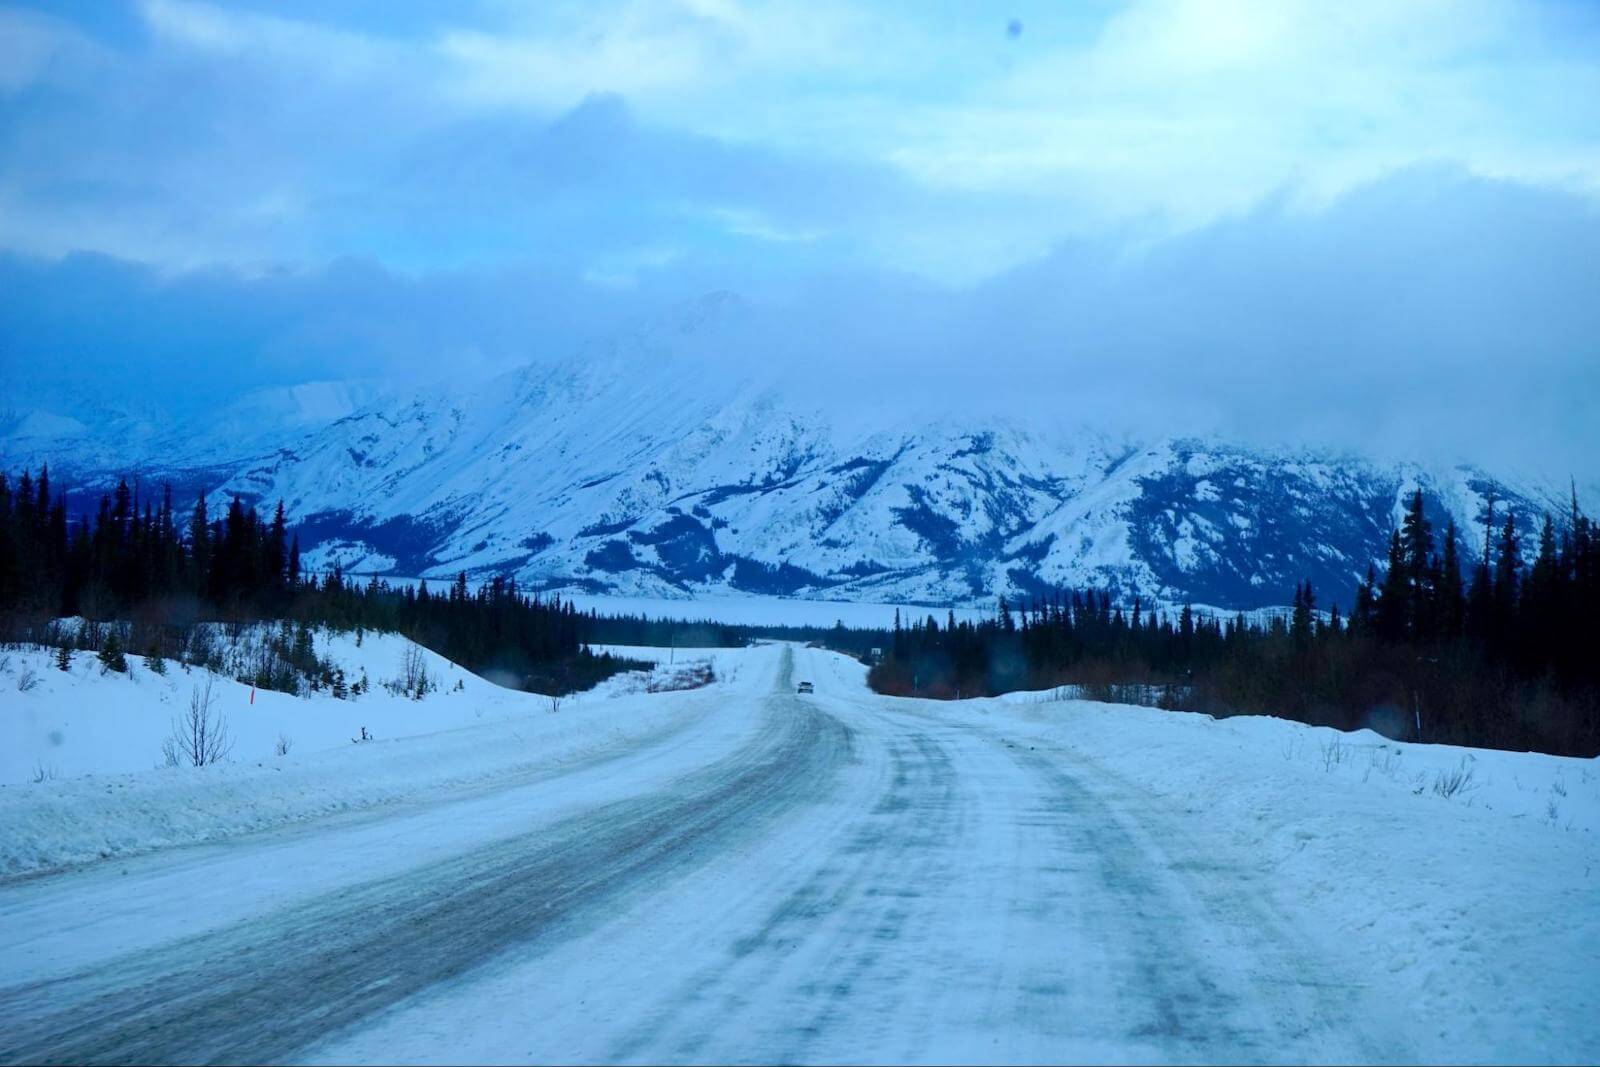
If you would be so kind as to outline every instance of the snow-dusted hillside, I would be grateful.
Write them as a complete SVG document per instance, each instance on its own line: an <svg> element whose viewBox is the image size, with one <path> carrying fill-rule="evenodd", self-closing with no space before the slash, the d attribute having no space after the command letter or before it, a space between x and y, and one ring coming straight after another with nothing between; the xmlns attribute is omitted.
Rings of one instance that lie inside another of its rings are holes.
<svg viewBox="0 0 1600 1067"><path fill-rule="evenodd" d="M281 498L299 524L308 565L425 576L513 573L526 585L635 596L676 597L737 592L849 600L971 604L1060 584L1110 587L1156 599L1244 609L1285 603L1295 582L1309 577L1324 599L1346 599L1370 561L1381 559L1402 498L1420 485L1436 517L1453 514L1473 555L1490 476L1465 467L1441 469L1187 439L1133 441L1088 429L1050 411L978 416L921 413L887 402L875 409L810 402L759 373L732 375L705 354L737 344L738 302L722 294L560 365L533 364L487 382L355 405L373 391L325 386L259 398L176 441L145 435L119 450L81 423L69 434L42 416L16 423L0 442L7 466L49 459L83 485L99 485L127 463L186 488L209 486L267 502ZM1496 490L1531 530L1538 510L1564 507L1563 493L1549 487L1500 482ZM275 444L261 426L282 426Z"/></svg>

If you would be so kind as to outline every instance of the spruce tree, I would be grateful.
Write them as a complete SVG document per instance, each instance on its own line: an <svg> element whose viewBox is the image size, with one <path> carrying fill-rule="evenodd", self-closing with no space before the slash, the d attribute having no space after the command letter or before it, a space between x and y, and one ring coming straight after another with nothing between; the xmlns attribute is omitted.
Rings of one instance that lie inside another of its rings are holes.
<svg viewBox="0 0 1600 1067"><path fill-rule="evenodd" d="M1504 637L1514 624L1520 589L1521 573L1520 547L1513 514L1508 510L1496 548L1492 593L1492 632L1498 637Z"/></svg>
<svg viewBox="0 0 1600 1067"><path fill-rule="evenodd" d="M1438 604L1437 620L1440 636L1448 640L1456 640L1462 636L1465 624L1466 604L1457 546L1457 530L1453 518L1446 525L1438 574L1437 600Z"/></svg>
<svg viewBox="0 0 1600 1067"><path fill-rule="evenodd" d="M1377 589L1374 565L1369 563L1364 580L1358 588L1350 621L1350 632L1355 635L1370 636L1376 631L1376 613Z"/></svg>
<svg viewBox="0 0 1600 1067"><path fill-rule="evenodd" d="M191 567L191 581L197 594L204 596L209 587L211 563L211 535L205 494L203 490L198 496L189 524L189 552Z"/></svg>
<svg viewBox="0 0 1600 1067"><path fill-rule="evenodd" d="M1376 605L1376 630L1380 638L1393 642L1403 641L1409 636L1411 627L1411 586L1403 544L1399 529L1391 533L1387 569Z"/></svg>
<svg viewBox="0 0 1600 1067"><path fill-rule="evenodd" d="M1290 635L1297 650L1303 651L1309 646L1312 633L1312 599L1309 582L1296 584L1293 595L1290 628Z"/></svg>
<svg viewBox="0 0 1600 1067"><path fill-rule="evenodd" d="M1406 630L1416 640L1427 640L1431 635L1434 612L1434 572L1432 562L1433 543L1431 523L1426 519L1422 492L1420 488L1414 491L1401 524L1400 537L1403 553Z"/></svg>
<svg viewBox="0 0 1600 1067"><path fill-rule="evenodd" d="M104 669L121 673L127 673L128 665L123 651L116 627L112 626L108 631L107 635L98 654L98 658Z"/></svg>
<svg viewBox="0 0 1600 1067"><path fill-rule="evenodd" d="M277 503L264 545L265 563L264 569L268 587L275 589L280 588L286 583L288 566L288 552L287 527L283 503L281 498Z"/></svg>

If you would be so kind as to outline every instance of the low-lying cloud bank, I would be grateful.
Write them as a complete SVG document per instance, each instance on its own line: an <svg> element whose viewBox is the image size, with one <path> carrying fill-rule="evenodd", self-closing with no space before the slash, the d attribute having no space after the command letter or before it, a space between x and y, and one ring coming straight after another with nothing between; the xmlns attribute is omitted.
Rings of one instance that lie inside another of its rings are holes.
<svg viewBox="0 0 1600 1067"><path fill-rule="evenodd" d="M543 264L405 275L368 261L342 260L318 269L246 273L224 268L176 273L87 253L54 261L0 254L0 355L23 400L99 389L185 412L251 388L326 378L383 378L411 382L488 373L523 362L565 358L710 289L729 288L746 297L742 311L682 356L730 372L775 368L832 405L849 395L878 405L886 392L932 407L1058 408L1064 418L1147 434L1195 431L1535 467L1593 479L1600 440L1600 301L1600 209L1578 194L1476 177L1442 166L1400 172L1311 212L1279 200L1197 230L1139 246L1113 235L1064 245L1042 259L964 289L879 272L837 273L777 261L770 269L732 271L693 261L642 269L622 283Z"/></svg>

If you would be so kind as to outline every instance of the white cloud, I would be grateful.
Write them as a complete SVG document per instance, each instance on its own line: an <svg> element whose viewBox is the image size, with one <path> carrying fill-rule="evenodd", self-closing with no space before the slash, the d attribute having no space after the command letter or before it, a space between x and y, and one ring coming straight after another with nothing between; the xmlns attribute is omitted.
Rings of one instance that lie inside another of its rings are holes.
<svg viewBox="0 0 1600 1067"><path fill-rule="evenodd" d="M1600 99L1600 64L1575 59L1528 7L1488 0L1434 0L1417 4L1140 0L1125 7L1088 43L1044 48L1021 59L1002 76L968 86L957 98L917 100L909 107L878 112L856 138L880 143L884 157L930 185L1005 193L1073 187L1086 193L1103 219L1157 214L1185 227L1243 208L1285 185L1319 202L1392 170L1421 161L1449 160L1486 174L1594 186L1600 183L1595 151L1600 131L1573 103Z"/></svg>
<svg viewBox="0 0 1600 1067"><path fill-rule="evenodd" d="M685 213L691 216L706 219L728 234L753 240L778 244L808 244L821 239L825 234L821 229L788 227L776 222L767 214L757 209L733 206L691 206L684 208Z"/></svg>
<svg viewBox="0 0 1600 1067"><path fill-rule="evenodd" d="M344 31L294 19L234 10L192 0L143 0L140 11L149 30L170 44L213 54L249 58L330 80L358 81L405 72L415 75L417 69L406 62L410 49L368 34Z"/></svg>
<svg viewBox="0 0 1600 1067"><path fill-rule="evenodd" d="M1111 231L1155 238L1239 213L1271 195L1308 209L1415 162L1452 162L1479 174L1599 193L1600 17L1569 6L1492 1L1132 0L1112 9L1017 0L1026 30L1013 40L988 12L921 5L867 10L830 1L626 0L448 8L402 30L267 14L190 0L141 0L148 40L101 47L57 18L0 13L0 100L45 77L61 92L53 107L9 113L0 166L0 241L51 253L82 245L140 258L266 258L361 253L422 266L442 246L458 264L485 246L536 257L553 248L580 264L623 248L704 237L726 261L730 236L775 255L837 258L842 268L888 266L963 284L1033 258L1062 240ZM620 94L618 125L587 124L553 163L545 129L594 93Z"/></svg>

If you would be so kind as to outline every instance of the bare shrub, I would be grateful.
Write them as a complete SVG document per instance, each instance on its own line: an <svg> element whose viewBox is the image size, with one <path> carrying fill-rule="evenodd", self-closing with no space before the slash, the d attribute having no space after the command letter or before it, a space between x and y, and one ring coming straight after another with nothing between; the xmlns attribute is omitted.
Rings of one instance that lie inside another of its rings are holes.
<svg viewBox="0 0 1600 1067"><path fill-rule="evenodd" d="M274 745L274 754L279 757L283 757L289 754L293 746L293 739L285 733L280 732Z"/></svg>
<svg viewBox="0 0 1600 1067"><path fill-rule="evenodd" d="M399 677L392 681L384 683L384 687L394 695L403 695L419 701L428 693L437 689L437 683L432 680L428 674L425 657L421 649L414 644L408 644L402 654Z"/></svg>
<svg viewBox="0 0 1600 1067"><path fill-rule="evenodd" d="M48 766L37 760L31 775L31 781L36 784L55 779L58 775L55 766Z"/></svg>
<svg viewBox="0 0 1600 1067"><path fill-rule="evenodd" d="M1399 753L1385 745L1381 745L1369 752L1368 766L1363 776L1363 782L1367 781L1374 772L1389 780L1393 781L1398 773L1398 765Z"/></svg>
<svg viewBox="0 0 1600 1067"><path fill-rule="evenodd" d="M1464 756L1456 768L1438 773L1433 782L1432 789L1435 794L1446 799L1473 791L1481 784L1474 781L1474 770Z"/></svg>
<svg viewBox="0 0 1600 1067"><path fill-rule="evenodd" d="M1319 748L1325 771L1330 773L1337 766L1341 765L1347 753L1342 736L1336 733L1329 739L1322 742Z"/></svg>
<svg viewBox="0 0 1600 1067"><path fill-rule="evenodd" d="M39 686L40 680L38 673L30 666L24 666L18 676L17 683L18 692L31 692Z"/></svg>
<svg viewBox="0 0 1600 1067"><path fill-rule="evenodd" d="M225 718L215 707L212 679L208 677L202 686L194 687L186 714L173 720L171 733L162 747L167 766L187 766L202 767L223 761L231 752L233 744Z"/></svg>
<svg viewBox="0 0 1600 1067"><path fill-rule="evenodd" d="M548 699L548 711L553 714L559 712L563 702L563 698L558 694L551 694Z"/></svg>

